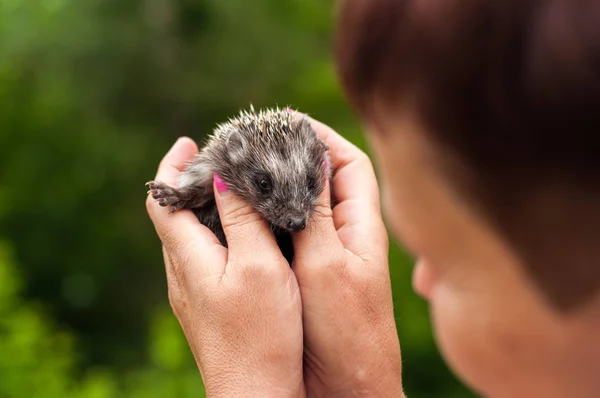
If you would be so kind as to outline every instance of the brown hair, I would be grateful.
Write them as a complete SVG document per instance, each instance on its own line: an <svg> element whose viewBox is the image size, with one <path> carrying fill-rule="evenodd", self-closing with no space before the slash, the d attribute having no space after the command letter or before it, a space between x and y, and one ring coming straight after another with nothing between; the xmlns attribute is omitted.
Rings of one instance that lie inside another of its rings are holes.
<svg viewBox="0 0 600 398"><path fill-rule="evenodd" d="M341 5L335 52L339 76L350 101L364 118L376 122L375 103L384 103L390 110L407 100L416 105L417 114L431 140L457 157L472 174L469 179L460 177L452 183L500 232L522 257L532 278L554 305L567 310L585 301L600 289L600 140L595 138L600 132L600 2L596 0L514 0L491 1L471 0L345 0Z"/></svg>

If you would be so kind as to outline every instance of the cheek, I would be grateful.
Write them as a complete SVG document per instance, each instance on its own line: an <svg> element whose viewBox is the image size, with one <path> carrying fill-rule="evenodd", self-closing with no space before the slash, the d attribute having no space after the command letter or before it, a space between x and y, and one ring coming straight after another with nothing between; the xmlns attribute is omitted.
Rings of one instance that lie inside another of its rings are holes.
<svg viewBox="0 0 600 398"><path fill-rule="evenodd" d="M488 393L486 386L503 372L499 369L493 370L493 364L497 361L488 349L490 336L486 332L486 328L481 321L473 321L480 316L477 306L464 302L441 282L430 298L430 309L437 343L444 358L458 377L480 394Z"/></svg>
<svg viewBox="0 0 600 398"><path fill-rule="evenodd" d="M451 286L451 282L440 279L431 293L430 308L437 342L444 357L458 377L480 394L493 397L514 396L526 396L523 392L538 388L546 377L541 370L551 358L552 344L547 336L547 329L527 305L519 304L519 300L512 301L508 296L512 294L519 296L518 292L511 292L511 288L505 289L506 296L502 297L499 292L487 293L481 290L475 292Z"/></svg>
<svg viewBox="0 0 600 398"><path fill-rule="evenodd" d="M404 247L413 253L415 250L411 236L411 232L414 222L413 217L416 213L410 209L412 205L410 199L407 195L403 195L403 192L415 192L414 187L411 187L411 181L406 179L403 170L406 170L406 166L399 161L398 157L391 153L390 146L376 140L372 140L372 145L374 153L376 154L375 161L378 171L378 180L380 185L382 206L384 217L387 225L396 239L400 240Z"/></svg>
<svg viewBox="0 0 600 398"><path fill-rule="evenodd" d="M399 143L374 135L371 144L376 154L379 178L381 183L383 208L387 224L395 238L399 240L405 249L417 256L431 251L431 247L439 240L439 225L443 222L444 214L440 214L439 207L440 198L439 193L432 191L431 187L429 171L418 158L415 152Z"/></svg>
<svg viewBox="0 0 600 398"><path fill-rule="evenodd" d="M270 221L277 221L278 216L281 212L281 206L276 198L272 194L267 196L261 196L250 201L249 202L258 212Z"/></svg>
<svg viewBox="0 0 600 398"><path fill-rule="evenodd" d="M417 257L426 252L426 248L433 239L436 234L435 226L430 226L427 219L433 211L432 207L423 206L426 197L419 185L414 183L412 177L407 177L405 173L401 171L389 174L382 170L381 175L382 206L386 224L393 235L406 251Z"/></svg>

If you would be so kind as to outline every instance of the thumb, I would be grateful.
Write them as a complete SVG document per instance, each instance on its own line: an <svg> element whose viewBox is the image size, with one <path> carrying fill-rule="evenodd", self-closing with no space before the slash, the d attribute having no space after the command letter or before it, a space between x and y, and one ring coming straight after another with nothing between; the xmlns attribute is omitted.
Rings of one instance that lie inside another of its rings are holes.
<svg viewBox="0 0 600 398"><path fill-rule="evenodd" d="M295 270L302 274L305 267L317 268L330 263L340 264L340 259L344 254L344 247L338 236L333 217L333 213L331 207L331 187L327 178L324 188L319 198L319 202L312 218L310 227L292 237L294 248L294 266Z"/></svg>
<svg viewBox="0 0 600 398"><path fill-rule="evenodd" d="M220 176L214 174L214 186L215 198L222 227L228 244L229 258L255 258L259 253L262 258L266 254L282 257L281 253L274 236L268 223L254 208L241 198L232 192Z"/></svg>

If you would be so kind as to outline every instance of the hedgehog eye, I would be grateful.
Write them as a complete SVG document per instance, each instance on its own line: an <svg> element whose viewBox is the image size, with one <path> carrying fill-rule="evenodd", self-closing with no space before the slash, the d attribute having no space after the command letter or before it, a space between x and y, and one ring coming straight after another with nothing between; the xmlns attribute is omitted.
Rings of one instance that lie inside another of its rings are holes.
<svg viewBox="0 0 600 398"><path fill-rule="evenodd" d="M307 178L307 187L309 191L314 191L316 188L317 183L316 178L312 175L308 175Z"/></svg>
<svg viewBox="0 0 600 398"><path fill-rule="evenodd" d="M270 180L267 176L261 175L257 177L257 183L259 190L263 193L268 193L271 189L271 182Z"/></svg>

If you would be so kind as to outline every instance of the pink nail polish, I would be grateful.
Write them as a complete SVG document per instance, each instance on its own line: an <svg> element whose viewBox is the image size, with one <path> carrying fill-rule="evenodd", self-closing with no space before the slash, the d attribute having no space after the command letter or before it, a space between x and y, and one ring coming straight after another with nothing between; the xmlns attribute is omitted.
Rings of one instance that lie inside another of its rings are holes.
<svg viewBox="0 0 600 398"><path fill-rule="evenodd" d="M227 191L229 189L228 188L224 181L216 174L213 175L213 176L215 184L216 187L219 192L219 193L223 193Z"/></svg>
<svg viewBox="0 0 600 398"><path fill-rule="evenodd" d="M329 163L327 157L325 157L324 161L323 159L324 172L326 179L327 180L329 176Z"/></svg>

